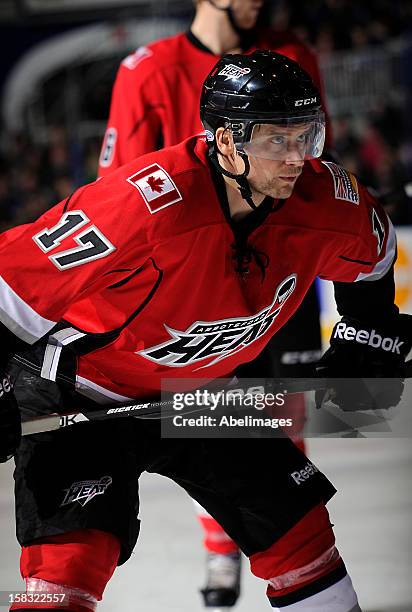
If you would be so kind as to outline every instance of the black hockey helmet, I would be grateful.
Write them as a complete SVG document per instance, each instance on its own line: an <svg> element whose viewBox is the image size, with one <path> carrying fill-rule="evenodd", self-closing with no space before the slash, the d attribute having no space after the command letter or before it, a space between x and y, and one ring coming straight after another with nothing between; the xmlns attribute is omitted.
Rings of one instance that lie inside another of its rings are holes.
<svg viewBox="0 0 412 612"><path fill-rule="evenodd" d="M309 159L319 157L323 150L325 135L325 118L321 108L320 94L310 77L296 62L278 53L260 50L248 55L225 55L217 63L204 82L200 105L200 115L209 142L214 150L215 132L219 126L230 128L237 149L255 156L270 159L283 159L285 151L289 145L284 135L277 134L275 125L295 129L294 136L300 149L299 153L300 159Z"/></svg>

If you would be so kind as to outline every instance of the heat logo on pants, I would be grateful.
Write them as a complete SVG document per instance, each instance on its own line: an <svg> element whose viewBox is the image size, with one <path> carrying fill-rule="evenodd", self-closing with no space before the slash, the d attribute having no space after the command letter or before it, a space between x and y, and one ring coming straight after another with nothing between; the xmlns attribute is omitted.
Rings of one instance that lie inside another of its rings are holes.
<svg viewBox="0 0 412 612"><path fill-rule="evenodd" d="M73 483L68 489L63 489L67 492L62 503L61 502L61 507L77 501L82 507L97 495L103 494L112 482L112 478L109 476L104 476L98 480L86 480Z"/></svg>

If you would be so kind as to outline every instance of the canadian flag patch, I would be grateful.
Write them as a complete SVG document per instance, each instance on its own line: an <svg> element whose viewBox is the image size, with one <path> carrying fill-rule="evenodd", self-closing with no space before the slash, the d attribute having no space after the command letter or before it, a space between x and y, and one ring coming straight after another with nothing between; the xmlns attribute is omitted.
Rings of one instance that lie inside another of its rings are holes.
<svg viewBox="0 0 412 612"><path fill-rule="evenodd" d="M181 201L182 197L180 193L172 179L169 175L162 167L155 163L139 171L126 179L128 182L138 189L142 196L150 213L153 214L166 207Z"/></svg>

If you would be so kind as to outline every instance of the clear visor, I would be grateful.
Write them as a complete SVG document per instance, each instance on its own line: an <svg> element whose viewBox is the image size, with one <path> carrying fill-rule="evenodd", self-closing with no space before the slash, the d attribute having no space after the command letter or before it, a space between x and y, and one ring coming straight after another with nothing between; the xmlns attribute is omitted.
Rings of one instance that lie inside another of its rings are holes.
<svg viewBox="0 0 412 612"><path fill-rule="evenodd" d="M252 129L250 140L241 144L240 147L247 153L253 156L271 160L296 161L318 158L322 153L325 140L325 117L323 112L317 112L316 114L305 117L291 117L280 119L275 123L267 123L255 124Z"/></svg>

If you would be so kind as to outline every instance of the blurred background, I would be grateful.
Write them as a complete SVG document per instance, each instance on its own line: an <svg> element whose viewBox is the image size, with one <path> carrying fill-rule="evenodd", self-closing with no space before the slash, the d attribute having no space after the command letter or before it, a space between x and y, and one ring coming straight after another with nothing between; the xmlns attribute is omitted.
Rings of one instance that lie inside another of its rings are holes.
<svg viewBox="0 0 412 612"><path fill-rule="evenodd" d="M95 179L101 142L107 120L112 86L120 61L135 48L187 28L193 15L192 0L0 0L0 34L2 45L0 67L0 231L34 220L45 210L70 194L77 186ZM408 0L376 0L372 3L349 0L269 0L267 18L276 30L290 29L318 51L333 126L335 149L343 164L379 194L398 229L397 302L403 311L412 313L412 160L412 2ZM340 491L330 506L339 541L366 611L412 612L412 497L410 479L412 464L412 443L410 438L363 440L310 440L309 455L330 477ZM194 612L201 609L197 589L203 581L203 552L200 545L201 535L189 502L179 490L159 477L143 478L142 541L128 565L117 572L101 610L129 610ZM18 548L13 536L12 465L0 466L0 532L2 540L0 563L0 589L22 589L18 574ZM248 576L244 596L236 610L267 610L263 586ZM324 329L327 333L336 317L329 286L325 284L322 289Z"/></svg>
<svg viewBox="0 0 412 612"><path fill-rule="evenodd" d="M45 209L68 195L76 186L95 179L100 145L109 111L111 89L120 60L135 48L158 38L186 29L193 14L192 0L0 0L0 33L3 51L0 61L1 136L0 143L0 230L34 219ZM380 194L390 194L386 206L396 224L412 224L412 201L403 188L412 175L412 2L408 0L376 0L372 3L349 0L272 0L268 5L269 18L274 28L280 30L289 28L318 51L333 125L336 151L344 165Z"/></svg>

